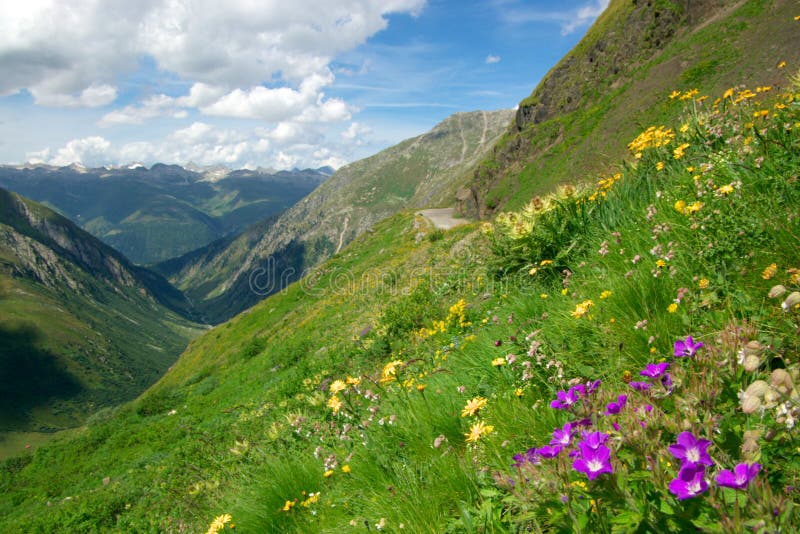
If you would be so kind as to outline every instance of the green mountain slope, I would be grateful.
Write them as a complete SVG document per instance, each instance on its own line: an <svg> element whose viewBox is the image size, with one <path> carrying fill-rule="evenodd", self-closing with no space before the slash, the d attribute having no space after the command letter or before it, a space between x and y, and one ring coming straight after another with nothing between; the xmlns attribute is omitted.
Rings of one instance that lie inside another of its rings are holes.
<svg viewBox="0 0 800 534"><path fill-rule="evenodd" d="M458 113L445 120L428 133L405 141L378 154L342 168L312 193L273 221L263 221L243 231L237 238L212 244L207 248L155 267L189 296L210 322L220 322L242 311L301 276L303 272L329 257L380 220L402 209L452 204L470 169L487 154L512 117L512 111L503 110L492 112Z"/></svg>
<svg viewBox="0 0 800 534"><path fill-rule="evenodd" d="M761 79L741 79L749 88L709 94L710 107L698 110L691 90L663 99L675 121L641 125L615 149L623 153L634 139L636 152L590 184L562 188L492 222L437 232L406 210L378 223L306 277L194 341L171 370L139 399L99 418L78 433L1 464L0 513L8 527L25 532L77 531L164 532L236 530L246 532L695 532L798 531L800 464L796 444L800 359L797 329L800 299L800 82L784 92L765 90ZM721 485L724 473L742 465L750 470L738 489ZM783 26L786 14L763 10L761 24ZM755 0L742 6L760 9L767 4ZM725 9L711 12L724 22ZM785 68L798 73L800 61Z"/></svg>
<svg viewBox="0 0 800 534"><path fill-rule="evenodd" d="M625 146L643 124L658 124L674 119L674 110L665 97L675 90L699 89L702 94L719 94L731 87L755 78L765 85L775 84L786 78L777 65L782 61L794 66L800 59L800 33L794 20L798 4L790 0L743 1L739 0L667 0L649 1L613 0L582 41L546 75L531 95L520 104L515 121L486 161L475 170L472 187L479 200L480 213L486 216L506 206L519 207L535 194L552 191L557 184L580 181L616 161L624 154ZM712 102L697 102L699 109L708 108Z"/></svg>
<svg viewBox="0 0 800 534"><path fill-rule="evenodd" d="M123 256L51 210L0 188L0 334L2 410L0 414L0 432L19 431L53 431L78 425L92 412L133 398L159 378L174 361L190 339L199 333L199 327L181 316L191 309L182 295L158 275L130 264Z"/></svg>
<svg viewBox="0 0 800 534"><path fill-rule="evenodd" d="M190 170L174 165L157 164L150 167L84 169L80 167L0 167L0 186L46 204L138 263L146 264L173 258L239 230L250 224L285 210L316 187L329 176L328 171L304 170L274 172L211 170Z"/></svg>

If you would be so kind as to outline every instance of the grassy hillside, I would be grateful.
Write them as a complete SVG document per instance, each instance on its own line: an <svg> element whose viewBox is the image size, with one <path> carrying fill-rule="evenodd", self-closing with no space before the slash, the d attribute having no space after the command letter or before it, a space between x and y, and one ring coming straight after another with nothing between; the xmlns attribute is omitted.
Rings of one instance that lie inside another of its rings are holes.
<svg viewBox="0 0 800 534"><path fill-rule="evenodd" d="M156 164L149 168L141 167L119 169L35 166L26 168L0 167L0 186L45 204L72 220L137 263L153 263L178 256L239 230L257 221L284 211L320 184L329 175L314 170L267 172L241 170L235 171L194 172L174 165Z"/></svg>
<svg viewBox="0 0 800 534"><path fill-rule="evenodd" d="M316 190L274 220L266 220L249 227L234 239L225 239L180 258L158 265L157 269L188 294L210 323L221 322L244 310L298 278L306 271L338 251L377 222L403 209L452 205L458 190L468 178L468 172L486 155L513 115L509 109L491 112L458 113L445 120L428 133L402 142L373 156L343 167Z"/></svg>
<svg viewBox="0 0 800 534"><path fill-rule="evenodd" d="M14 440L14 432L53 432L82 424L88 415L100 409L132 399L158 379L175 360L190 339L199 334L200 328L179 315L187 306L181 295L158 275L132 265L123 257L51 210L4 190L0 190L0 398L0 453L4 458L10 452L19 452L25 444ZM26 435L26 439L38 439L36 435Z"/></svg>
<svg viewBox="0 0 800 534"><path fill-rule="evenodd" d="M2 465L0 508L8 526L24 532L79 531L164 532L236 530L246 532L358 532L369 530L424 532L688 532L796 531L800 524L796 430L800 351L796 330L800 305L800 84L782 94L760 85L708 95L709 107L699 110L694 103L704 93L682 92L669 102L679 119L673 124L655 124L626 141L631 159L591 185L565 188L487 223L439 233L405 212L382 222L304 279L194 342L171 371L143 396L73 435Z"/></svg>
<svg viewBox="0 0 800 534"><path fill-rule="evenodd" d="M698 89L709 94L720 94L729 87L755 79L768 86L785 81L785 73L777 67L781 60L795 66L800 60L800 33L794 20L798 5L792 0L666 0L652 1L612 0L608 8L598 19L578 46L559 62L520 105L515 121L487 159L475 171L472 186L480 200L481 215L487 216L505 207L519 208L533 195L551 191L560 183L579 182L604 169L624 155L625 145L643 125L675 121L674 110L664 97L674 90ZM699 102L698 107L708 106L709 102Z"/></svg>

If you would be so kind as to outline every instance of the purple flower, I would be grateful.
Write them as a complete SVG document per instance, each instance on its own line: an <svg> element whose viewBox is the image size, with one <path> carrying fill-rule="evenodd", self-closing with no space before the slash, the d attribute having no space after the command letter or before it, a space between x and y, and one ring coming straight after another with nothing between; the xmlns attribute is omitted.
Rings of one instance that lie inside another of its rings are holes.
<svg viewBox="0 0 800 534"><path fill-rule="evenodd" d="M682 461L682 467L703 465L712 466L713 462L708 454L707 450L711 443L708 439L698 439L690 432L686 431L679 434L677 438L677 444L669 445L669 450L672 455Z"/></svg>
<svg viewBox="0 0 800 534"><path fill-rule="evenodd" d="M584 418L572 422L572 426L574 427L578 427L582 426L586 427L590 427L592 426L592 422L591 418Z"/></svg>
<svg viewBox="0 0 800 534"><path fill-rule="evenodd" d="M627 402L627 395L618 395L618 400L614 402L607 404L606 410L603 415L610 415L619 414L624 407L626 406Z"/></svg>
<svg viewBox="0 0 800 534"><path fill-rule="evenodd" d="M587 385L587 393L590 395L596 392L599 387L601 384L601 379L600 381L599 379L592 382L588 382Z"/></svg>
<svg viewBox="0 0 800 534"><path fill-rule="evenodd" d="M679 339L674 342L674 357L691 357L695 355L698 350L705 345L701 342L695 343L691 335L684 340Z"/></svg>
<svg viewBox="0 0 800 534"><path fill-rule="evenodd" d="M553 439L550 441L550 445L556 446L565 447L571 444L572 436L572 424L568 422L560 429L555 429L553 433Z"/></svg>
<svg viewBox="0 0 800 534"><path fill-rule="evenodd" d="M551 446L548 445L535 449L535 454L543 458L553 458L559 455L563 447L557 445Z"/></svg>
<svg viewBox="0 0 800 534"><path fill-rule="evenodd" d="M755 478L762 466L757 463L750 465L743 463L736 465L733 471L727 470L723 470L719 472L716 478L716 483L721 486L737 489L745 489L751 480Z"/></svg>
<svg viewBox="0 0 800 534"><path fill-rule="evenodd" d="M652 387L650 383L637 381L633 381L629 383L629 386L638 391L646 391L648 390Z"/></svg>
<svg viewBox="0 0 800 534"><path fill-rule="evenodd" d="M518 468L519 468L523 466L528 460L527 455L523 454L517 454L512 457L514 461L514 462L511 467Z"/></svg>
<svg viewBox="0 0 800 534"><path fill-rule="evenodd" d="M608 447L601 445L595 449L592 448L582 441L579 445L580 455L573 463L573 469L584 473L588 476L589 480L593 480L603 473L609 473L614 472L610 462L610 450Z"/></svg>
<svg viewBox="0 0 800 534"><path fill-rule="evenodd" d="M609 435L604 433L598 432L582 432L581 435L582 441L579 445L583 445L593 450L597 450L601 446L605 444L609 437Z"/></svg>
<svg viewBox="0 0 800 534"><path fill-rule="evenodd" d="M551 401L550 407L556 409L570 409L573 404L577 402L579 398L577 390L573 387L568 391L559 390L557 393L557 398L558 399Z"/></svg>
<svg viewBox="0 0 800 534"><path fill-rule="evenodd" d="M673 479L669 484L668 489L680 500L691 498L696 496L704 492L708 489L708 485L704 478L705 472L705 467L701 465L685 465L680 470L677 478Z"/></svg>
<svg viewBox="0 0 800 534"><path fill-rule="evenodd" d="M671 393L673 389L673 382L670 373L665 373L661 378L661 382L663 387Z"/></svg>
<svg viewBox="0 0 800 534"><path fill-rule="evenodd" d="M655 364L651 363L647 364L645 368L640 373L641 376L652 378L656 378L661 377L670 365L667 361L662 363Z"/></svg>

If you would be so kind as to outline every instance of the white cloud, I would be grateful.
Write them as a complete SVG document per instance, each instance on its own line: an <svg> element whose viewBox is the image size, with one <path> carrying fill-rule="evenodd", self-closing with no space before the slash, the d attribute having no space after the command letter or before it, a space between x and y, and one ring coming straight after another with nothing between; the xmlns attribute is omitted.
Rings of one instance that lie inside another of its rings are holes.
<svg viewBox="0 0 800 534"><path fill-rule="evenodd" d="M490 54L486 57L485 62L487 64L492 64L500 62L501 58L500 56Z"/></svg>
<svg viewBox="0 0 800 534"><path fill-rule="evenodd" d="M578 9L571 18L562 24L561 31L562 35L567 35L573 32L579 28L587 25L594 21L608 6L610 0L595 0L593 3L585 5Z"/></svg>
<svg viewBox="0 0 800 534"><path fill-rule="evenodd" d="M117 78L134 71L142 57L151 58L158 69L194 86L179 106L209 108L216 114L231 112L235 117L245 114L248 109L270 116L293 99L291 95L269 93L281 89L261 87L265 82L272 86L276 80L287 88L304 93L303 84L310 83L312 87L330 74L328 66L336 55L354 48L387 26L386 14L420 12L426 0L300 0L286 1L219 0L97 0L26 0L26 2L0 2L0 95L9 95L27 88L39 104L63 106L103 106L116 99ZM137 113L133 107L105 120L108 125L115 120L143 120L145 112Z"/></svg>

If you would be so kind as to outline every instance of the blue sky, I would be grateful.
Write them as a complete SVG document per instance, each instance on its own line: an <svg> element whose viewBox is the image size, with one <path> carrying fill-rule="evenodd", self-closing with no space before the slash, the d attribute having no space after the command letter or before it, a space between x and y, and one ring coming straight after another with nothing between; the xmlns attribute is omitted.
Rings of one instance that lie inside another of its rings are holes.
<svg viewBox="0 0 800 534"><path fill-rule="evenodd" d="M511 108L528 95L546 72L577 43L609 0L516 0L458 1L450 0L228 0L140 0L134 3L121 0L28 0L0 5L0 159L0 163L44 162L61 165L76 162L91 166L157 162L276 168L338 166L372 154L403 139L423 133L454 112Z"/></svg>

